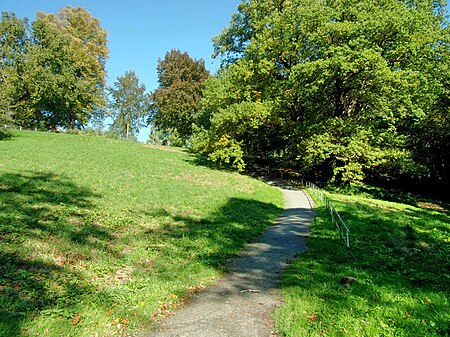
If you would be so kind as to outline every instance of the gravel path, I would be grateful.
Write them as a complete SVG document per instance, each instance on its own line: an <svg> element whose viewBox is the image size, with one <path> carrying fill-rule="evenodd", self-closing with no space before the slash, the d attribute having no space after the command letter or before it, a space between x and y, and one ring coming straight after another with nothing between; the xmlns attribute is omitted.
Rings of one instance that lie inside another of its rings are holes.
<svg viewBox="0 0 450 337"><path fill-rule="evenodd" d="M157 337L257 337L274 336L273 325L271 315L275 307L281 303L278 287L280 281L282 269L286 267L291 259L306 249L304 240L314 216L311 206L311 201L304 191L280 187L284 195L285 201L285 210L268 230L253 243L249 244L240 256L230 262L230 273L220 280L218 284L192 296L191 301L186 307L162 322L155 325L152 331L146 336Z"/></svg>

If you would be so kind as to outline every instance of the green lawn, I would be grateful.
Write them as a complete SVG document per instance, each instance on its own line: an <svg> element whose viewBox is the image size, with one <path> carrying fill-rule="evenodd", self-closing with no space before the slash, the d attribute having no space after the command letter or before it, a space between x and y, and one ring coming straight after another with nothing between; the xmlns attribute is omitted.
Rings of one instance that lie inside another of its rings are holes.
<svg viewBox="0 0 450 337"><path fill-rule="evenodd" d="M165 316L186 299L186 295L212 283L222 272L221 265L267 226L282 210L281 192L256 180L236 174L216 171L195 164L194 158L181 151L148 147L130 142L91 136L16 131L12 138L0 141L0 336L116 336L148 328L154 320Z"/></svg>
<svg viewBox="0 0 450 337"><path fill-rule="evenodd" d="M282 290L286 303L276 311L277 327L283 336L412 336L450 336L450 213L448 208L435 202L417 202L413 205L379 200L360 195L348 196L328 193L330 198L340 214L350 227L351 248L347 249L339 239L338 232L330 220L329 213L320 206L308 244L310 249L290 267L284 277ZM359 282L353 285L340 285L340 279L345 276L355 277Z"/></svg>

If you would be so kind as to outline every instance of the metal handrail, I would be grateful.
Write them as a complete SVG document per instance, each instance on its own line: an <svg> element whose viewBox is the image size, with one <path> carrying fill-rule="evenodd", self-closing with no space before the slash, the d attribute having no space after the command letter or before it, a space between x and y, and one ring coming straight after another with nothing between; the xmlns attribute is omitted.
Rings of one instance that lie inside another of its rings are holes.
<svg viewBox="0 0 450 337"><path fill-rule="evenodd" d="M334 207L327 195L317 186L315 184L308 181L300 177L302 185L312 190L323 204L329 210L332 221L335 225L339 231L341 241L343 241L347 248L350 248L350 230Z"/></svg>

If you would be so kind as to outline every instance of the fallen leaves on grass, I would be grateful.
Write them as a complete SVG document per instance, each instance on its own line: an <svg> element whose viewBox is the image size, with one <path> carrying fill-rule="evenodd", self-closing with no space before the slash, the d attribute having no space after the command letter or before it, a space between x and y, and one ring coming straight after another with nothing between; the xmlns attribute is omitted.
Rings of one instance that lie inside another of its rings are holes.
<svg viewBox="0 0 450 337"><path fill-rule="evenodd" d="M311 322L314 322L318 320L318 316L315 314L313 313L307 316L307 320Z"/></svg>
<svg viewBox="0 0 450 337"><path fill-rule="evenodd" d="M79 324L81 321L81 316L77 314L75 314L72 318L71 323L74 325Z"/></svg>
<svg viewBox="0 0 450 337"><path fill-rule="evenodd" d="M109 324L110 326L115 328L117 335L121 337L125 335L125 332L128 324L128 320L125 316L124 318L116 318Z"/></svg>
<svg viewBox="0 0 450 337"><path fill-rule="evenodd" d="M417 203L418 207L425 209L435 210L440 211L445 211L446 209L440 205L436 204L438 203L426 202L419 202Z"/></svg>
<svg viewBox="0 0 450 337"><path fill-rule="evenodd" d="M160 320L170 316L171 314L172 316L173 309L175 309L177 305L174 303L165 303L160 301L159 303L160 305L159 309L156 310L151 316L152 319L155 320Z"/></svg>

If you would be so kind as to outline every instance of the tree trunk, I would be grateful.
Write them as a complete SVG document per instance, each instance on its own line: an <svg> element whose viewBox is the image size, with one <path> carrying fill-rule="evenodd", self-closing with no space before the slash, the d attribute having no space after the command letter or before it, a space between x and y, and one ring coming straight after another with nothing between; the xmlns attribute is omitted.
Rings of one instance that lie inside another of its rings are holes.
<svg viewBox="0 0 450 337"><path fill-rule="evenodd" d="M70 127L73 131L75 129L76 121L76 114L73 112L71 112L70 117Z"/></svg>
<svg viewBox="0 0 450 337"><path fill-rule="evenodd" d="M340 78L336 78L335 83L335 107L334 116L339 117L343 115L344 106L343 101L343 82Z"/></svg>

